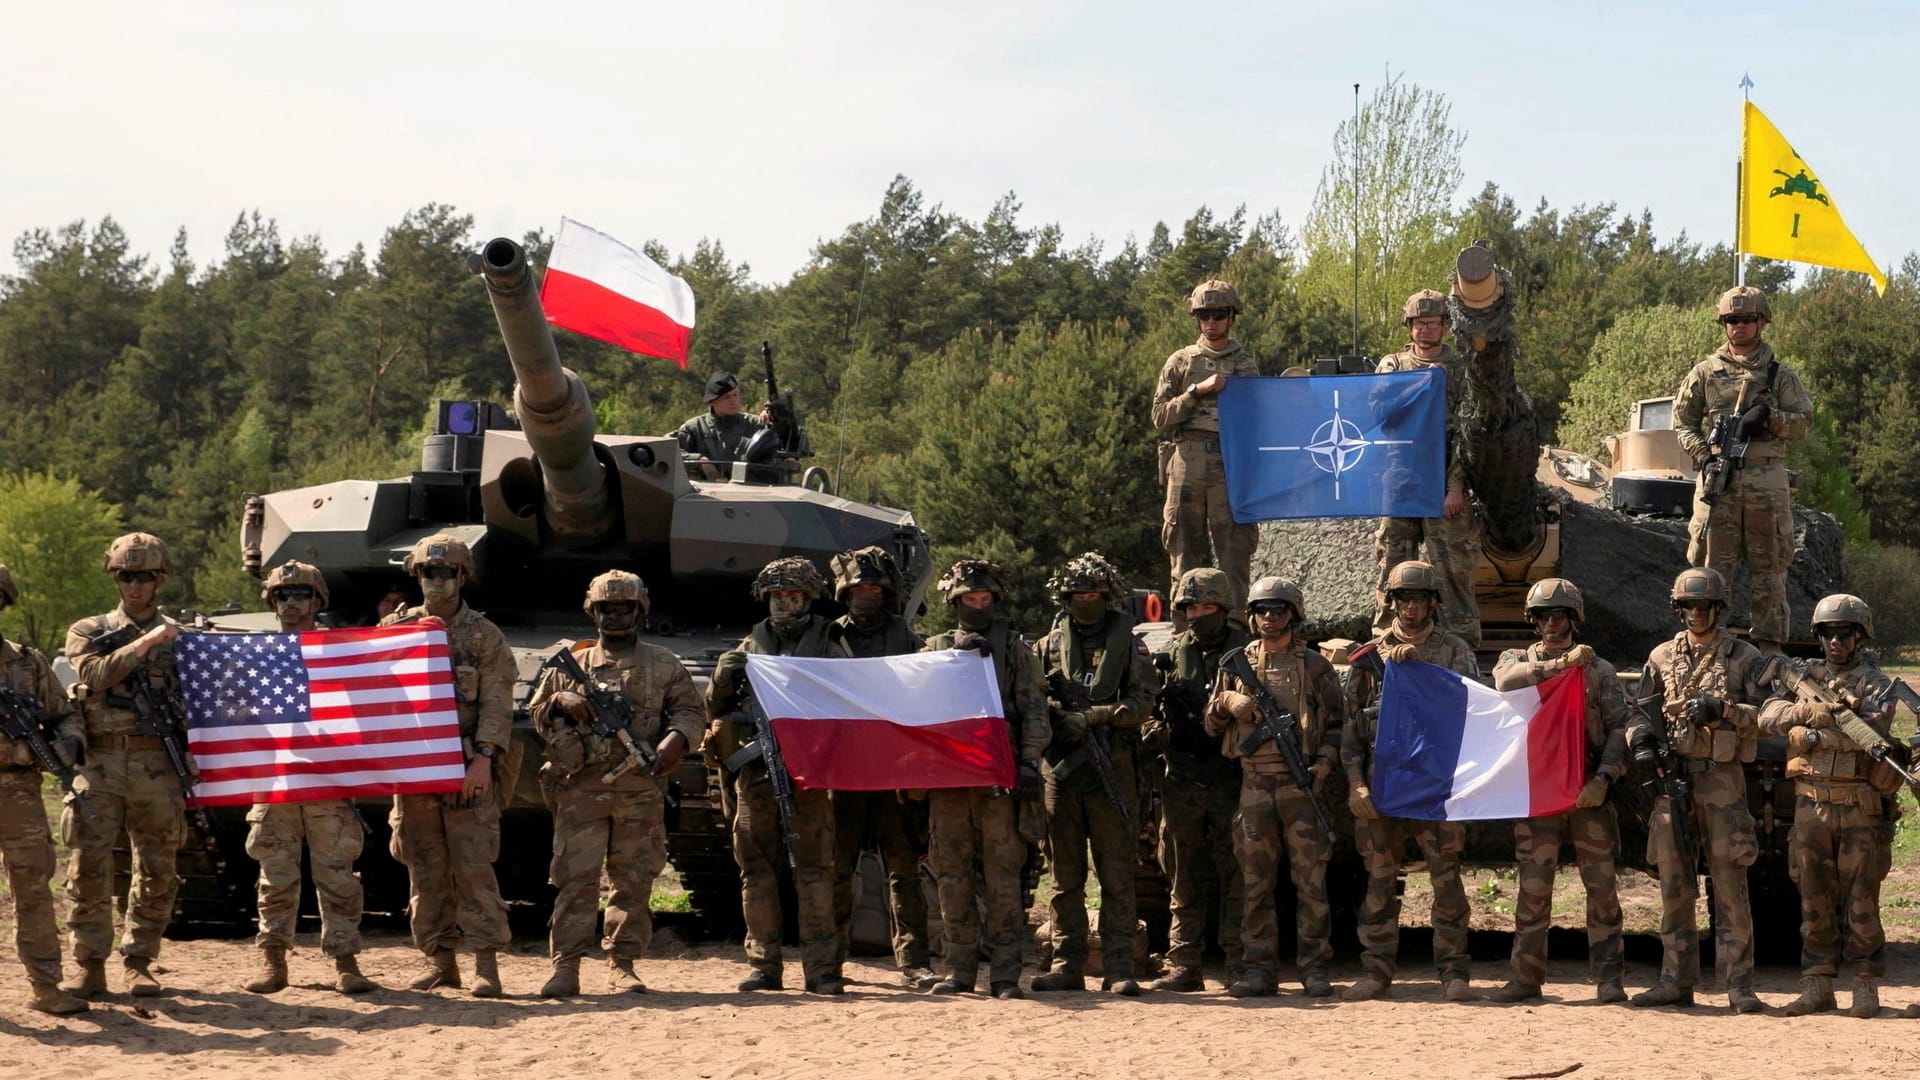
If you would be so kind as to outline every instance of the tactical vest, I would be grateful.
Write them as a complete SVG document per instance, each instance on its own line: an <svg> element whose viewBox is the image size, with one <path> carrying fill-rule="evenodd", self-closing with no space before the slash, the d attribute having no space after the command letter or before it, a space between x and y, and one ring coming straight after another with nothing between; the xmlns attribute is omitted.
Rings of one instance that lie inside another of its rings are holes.
<svg viewBox="0 0 1920 1080"><path fill-rule="evenodd" d="M1814 745L1794 750L1791 738L1786 775L1796 780L1797 793L1823 802L1856 803L1878 807L1877 794L1870 798L1866 786L1873 761L1856 743L1836 727L1819 730ZM1809 669L1808 675L1823 685L1837 679L1843 688L1862 698L1869 696L1886 678L1872 665L1863 662L1837 674L1823 661Z"/></svg>
<svg viewBox="0 0 1920 1080"><path fill-rule="evenodd" d="M61 692L58 683L52 676L44 655L34 648L0 639L0 685L20 693L35 695L42 708L52 712L51 707L57 703L49 700L48 695ZM38 768L37 760L26 743L0 735L0 769L15 768Z"/></svg>
<svg viewBox="0 0 1920 1080"><path fill-rule="evenodd" d="M922 646L905 619L895 616L888 619L877 632L868 633L853 623L850 616L843 616L832 624L832 632L841 654L856 658L866 658L901 655L918 651Z"/></svg>
<svg viewBox="0 0 1920 1080"><path fill-rule="evenodd" d="M76 685L76 702L84 719L89 740L102 736L138 736L138 713L131 697L132 679L144 679L157 691L164 693L177 692L178 679L172 642L153 648L144 660L126 678L111 686ZM143 631L173 621L160 614L144 626L137 626L119 607L112 611L76 624L70 631L69 639L77 635L91 643L109 635L130 630ZM84 646L69 657L77 671L83 658L102 654L96 649ZM139 635L133 634L125 638L129 644Z"/></svg>
<svg viewBox="0 0 1920 1080"><path fill-rule="evenodd" d="M1210 355L1210 350L1198 343L1188 346L1179 352L1185 359L1185 390L1216 373L1241 374L1243 365L1251 366L1253 362L1246 350L1236 341L1231 341L1229 349ZM1218 399L1216 395L1195 395L1195 406L1178 433L1183 437L1194 434L1217 436L1219 430Z"/></svg>
<svg viewBox="0 0 1920 1080"><path fill-rule="evenodd" d="M1757 733L1740 734L1724 723L1705 726L1693 724L1688 714L1694 701L1703 695L1743 704L1759 704L1739 700L1742 695L1729 692L1730 688L1745 684L1731 668L1737 663L1763 662L1756 653L1738 660L1733 656L1740 640L1722 629L1713 645L1695 655L1685 631L1655 649L1649 660L1662 673L1664 696L1662 709L1673 750L1682 757L1707 760L1722 764L1753 761L1757 750Z"/></svg>
<svg viewBox="0 0 1920 1080"><path fill-rule="evenodd" d="M1182 695L1191 712L1191 722L1164 717L1169 726L1169 749L1171 753L1188 755L1201 761L1217 760L1222 756L1220 741L1207 735L1204 726L1205 711L1221 658L1228 650L1244 646L1250 639L1249 634L1235 623L1227 623L1212 646L1201 642L1191 629L1175 639L1170 649L1174 669L1168 693Z"/></svg>
<svg viewBox="0 0 1920 1080"><path fill-rule="evenodd" d="M1769 344L1762 341L1746 361L1734 360L1724 347L1709 358L1702 385L1705 414L1702 421L1702 432L1710 435L1714 424L1720 416L1732 413L1738 405L1744 388L1748 406L1764 401L1771 403L1780 368ZM1743 465L1750 466L1780 462L1786 456L1786 442L1770 438L1755 438L1749 443Z"/></svg>
<svg viewBox="0 0 1920 1080"><path fill-rule="evenodd" d="M1245 654L1261 684L1280 707L1294 713L1299 722L1302 756L1311 763L1326 735L1325 713L1315 688L1318 679L1330 665L1324 658L1308 650L1297 637L1290 648L1270 658L1266 656L1260 642L1256 640L1246 645ZM1248 756L1241 758L1243 767L1249 775L1275 775L1287 772L1285 757L1270 739ZM1229 727L1221 741L1221 750L1229 757L1240 757L1239 745L1260 723L1257 709L1249 723L1237 721Z"/></svg>

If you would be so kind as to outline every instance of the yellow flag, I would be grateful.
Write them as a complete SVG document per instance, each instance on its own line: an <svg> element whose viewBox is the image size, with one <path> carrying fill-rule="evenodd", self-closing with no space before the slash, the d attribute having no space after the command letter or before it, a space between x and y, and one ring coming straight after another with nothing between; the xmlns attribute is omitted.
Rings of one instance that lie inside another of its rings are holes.
<svg viewBox="0 0 1920 1080"><path fill-rule="evenodd" d="M1825 185L1764 114L1749 101L1745 105L1738 238L1738 250L1753 255L1863 273L1871 277L1877 293L1885 293L1886 278L1845 224Z"/></svg>

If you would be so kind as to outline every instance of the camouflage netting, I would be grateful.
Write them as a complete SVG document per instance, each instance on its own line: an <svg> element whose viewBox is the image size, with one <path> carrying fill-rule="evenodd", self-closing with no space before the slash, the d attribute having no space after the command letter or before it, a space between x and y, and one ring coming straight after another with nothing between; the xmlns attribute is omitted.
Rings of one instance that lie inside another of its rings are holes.
<svg viewBox="0 0 1920 1080"><path fill-rule="evenodd" d="M1528 551L1538 540L1542 523L1537 508L1535 470L1540 444L1539 424L1530 399L1518 386L1514 371L1519 358L1513 336L1514 297L1508 270L1495 268L1501 295L1489 308L1466 307L1457 293L1449 297L1450 321L1465 380L1453 452L1462 456L1468 488L1483 505L1487 544L1496 550L1512 553Z"/></svg>

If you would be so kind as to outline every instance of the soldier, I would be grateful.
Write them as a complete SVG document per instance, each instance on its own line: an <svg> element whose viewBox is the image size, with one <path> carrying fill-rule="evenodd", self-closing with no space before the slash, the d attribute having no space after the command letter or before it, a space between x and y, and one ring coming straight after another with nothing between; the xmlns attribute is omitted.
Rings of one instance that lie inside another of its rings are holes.
<svg viewBox="0 0 1920 1080"><path fill-rule="evenodd" d="M1721 627L1726 607L1725 582L1715 569L1691 568L1677 575L1670 596L1686 627L1672 639L1655 647L1643 668L1641 699L1648 707L1631 718L1628 734L1630 747L1646 747L1652 735L1645 725L1663 722L1667 737L1692 781L1693 836L1699 839L1712 883L1717 966L1733 1010L1747 1014L1764 1008L1752 990L1753 946L1747 870L1758 854L1755 822L1747 807L1747 785L1742 763L1753 759L1757 741L1759 708L1767 696L1767 664L1756 648ZM1648 859L1655 864L1661 889L1663 962L1659 983L1632 998L1635 1006L1691 1005L1699 974L1699 936L1695 913L1699 894L1695 863L1684 858L1674 833L1671 800L1663 796L1656 800L1648 830Z"/></svg>
<svg viewBox="0 0 1920 1080"><path fill-rule="evenodd" d="M0 857L4 858L15 918L14 947L28 975L30 991L24 1003L29 1008L57 1016L88 1012L88 1002L61 989L61 951L50 884L56 859L42 797L42 775L37 759L26 744L0 736ZM52 747L69 766L78 762L84 753L84 730L43 653L32 647L0 638L0 688L35 696L57 727ZM7 567L0 563L0 612L18 601L19 591Z"/></svg>
<svg viewBox="0 0 1920 1080"><path fill-rule="evenodd" d="M163 992L149 965L159 955L161 935L171 917L179 882L175 862L186 831L184 793L159 738L140 734L130 693L132 680L141 679L163 694L178 691L172 644L179 626L159 612L155 597L173 568L165 543L151 534L136 532L121 536L108 547L103 569L114 577L121 603L112 611L74 623L64 649L78 676L72 691L85 724L85 773L90 786L91 814L80 814L72 804L63 811L62 833L73 840L67 875L70 936L79 974L61 988L84 999L106 993L105 958L112 951L114 852L124 833L132 854L132 875L126 902L126 929L121 949L129 993L148 997Z"/></svg>
<svg viewBox="0 0 1920 1080"><path fill-rule="evenodd" d="M1198 567L1183 574L1173 595L1173 609L1183 613L1187 629L1172 640L1168 650L1173 669L1165 675L1158 717L1142 729L1148 740L1163 745L1166 761L1158 855L1169 882L1171 917L1167 958L1171 971L1150 985L1153 990L1184 992L1203 991L1202 954L1206 933L1208 888L1212 887L1220 903L1219 938L1226 956L1229 985L1237 981L1245 969L1242 941L1242 876L1235 850L1234 814L1240 801L1240 764L1222 751L1221 740L1207 722L1207 702L1222 655L1248 642L1246 629L1226 617L1233 600L1231 585L1223 571Z"/></svg>
<svg viewBox="0 0 1920 1080"><path fill-rule="evenodd" d="M1327 997L1332 991L1326 970L1332 955L1325 873L1332 845L1312 805L1336 767L1345 715L1345 699L1331 663L1308 648L1299 631L1305 619L1302 592L1292 582L1270 576L1253 583L1248 610L1257 636L1242 652L1261 687L1251 687L1222 662L1206 717L1208 730L1219 737L1225 754L1241 760L1242 778L1234 839L1245 891L1244 920L1246 971L1226 992L1237 998L1276 994L1279 938L1274 893L1283 846L1296 898L1296 967L1307 997ZM1297 717L1301 756L1308 762L1313 791L1303 789L1290 772L1285 758L1272 737L1249 749L1244 745L1263 722L1254 697L1263 687L1275 705Z"/></svg>
<svg viewBox="0 0 1920 1080"><path fill-rule="evenodd" d="M1878 984L1885 976L1885 938L1879 910L1880 886L1890 868L1892 835L1899 812L1894 797L1902 782L1897 770L1875 761L1836 724L1836 707L1817 701L1798 701L1790 694L1766 702L1758 719L1762 733L1788 737L1787 775L1795 779L1796 803L1788 844L1790 874L1801 896L1802 993L1782 1009L1784 1015L1795 1016L1835 1009L1834 982L1844 967L1853 978L1850 1016L1870 1019L1879 1011ZM1866 699L1883 689L1889 681L1865 650L1873 628L1872 611L1860 597L1836 593L1817 603L1811 620L1825 657L1806 672L1815 682ZM1871 717L1883 727L1890 716Z"/></svg>
<svg viewBox="0 0 1920 1080"><path fill-rule="evenodd" d="M1382 817L1373 805L1369 783L1378 716L1379 674L1362 663L1349 668L1347 723L1343 731L1341 753L1349 784L1349 806L1355 818L1356 843L1368 872L1367 889L1359 915L1358 936L1363 949L1362 977L1343 993L1343 1001L1369 1000L1386 994L1396 971L1401 854L1411 838L1423 854L1432 885L1433 954L1446 1001L1472 1001L1467 944L1470 913L1459 871L1465 836L1462 824ZM1480 673L1473 652L1464 640L1437 627L1434 618L1443 586L1439 574L1430 563L1411 561L1399 563L1387 577L1387 596L1395 616L1387 629L1370 643L1380 659L1394 664L1416 659L1477 679Z"/></svg>
<svg viewBox="0 0 1920 1080"><path fill-rule="evenodd" d="M1037 656L1000 609L1005 599L1005 569L995 563L967 558L955 563L937 584L956 616L957 628L927 640L926 650L977 649L990 658L1018 763L1018 785L1010 792L995 788L936 789L930 792L930 859L936 878L949 973L932 987L933 994L969 993L973 991L984 942L989 968L989 990L997 1000L1024 998L1018 982L1021 966L1021 937L1026 928L1021 872L1029 850L1017 823L1023 805L1039 799L1041 791L1040 757L1050 739L1043 674ZM986 908L983 932L980 903Z"/></svg>
<svg viewBox="0 0 1920 1080"><path fill-rule="evenodd" d="M1187 571L1213 563L1227 575L1230 585L1229 615L1237 615L1244 603L1258 533L1256 525L1235 523L1229 508L1219 438L1218 395L1232 375L1259 375L1255 359L1229 334L1243 306L1234 288L1224 281L1206 280L1193 290L1187 303L1200 328L1198 341L1169 355L1160 375L1151 410L1152 423L1161 436L1158 467L1166 490L1161 533L1175 587Z"/></svg>
<svg viewBox="0 0 1920 1080"><path fill-rule="evenodd" d="M1453 439L1464 395L1464 381L1457 356L1443 339L1448 328L1447 297L1435 290L1422 290L1410 295L1403 308L1403 320L1412 336L1408 348L1379 360L1377 372L1416 371L1436 368L1445 371L1448 403L1446 488L1442 518L1382 518L1375 538L1379 586L1374 628L1376 633L1387 628L1393 615L1387 600L1387 578L1394 565L1423 558L1437 569L1441 585L1440 615L1444 626L1475 648L1480 642L1480 617L1472 576L1479 554L1480 536L1466 487L1464 458L1453 450Z"/></svg>
<svg viewBox="0 0 1920 1080"><path fill-rule="evenodd" d="M1525 597L1524 612L1541 640L1523 649L1508 650L1501 655L1494 670L1494 686L1503 691L1539 684L1569 669L1580 668L1584 685L1586 725L1585 782L1570 813L1515 822L1519 890L1516 898L1511 980L1492 995L1495 1001L1512 1002L1539 999L1547 971L1547 944L1553 888L1561 845L1570 833L1585 891L1591 971L1600 1003L1623 1003L1624 946L1622 916L1616 885L1616 861L1620 844L1617 824L1606 793L1629 769L1624 735L1626 703L1615 669L1584 643L1575 643L1584 618L1583 597L1574 583L1557 577L1536 582Z"/></svg>
<svg viewBox="0 0 1920 1080"><path fill-rule="evenodd" d="M409 869L411 937L432 966L409 984L415 990L462 986L455 951L463 943L475 949L473 996L487 998L501 994L496 953L510 942L506 908L493 867L500 849L500 817L517 775L517 756L511 749L512 694L516 671L508 641L496 625L466 605L460 591L477 573L469 546L457 537L440 533L419 540L405 559L404 569L417 578L424 604L395 611L381 625L433 618L446 626L455 674L460 730L468 761L460 793L395 796L391 817L393 857Z"/></svg>
<svg viewBox="0 0 1920 1080"><path fill-rule="evenodd" d="M637 575L615 569L595 577L588 587L583 607L599 632L598 639L578 642L570 649L599 692L623 695L633 708L625 733L637 747L653 747L655 759L650 769L618 735L601 736L592 729L593 707L580 685L556 668L544 669L529 704L530 715L547 748L540 781L553 811L554 842L550 876L557 891L551 922L550 950L554 972L539 992L543 998L578 995L580 959L591 949L600 908L602 872L611 886L605 901L603 946L610 956L610 985L617 990L645 992L634 965L645 953L653 934L649 905L653 882L666 863L665 797L658 778L670 776L687 750L702 736L705 714L702 699L685 668L670 650L638 641L638 626L650 607L647 588Z"/></svg>
<svg viewBox="0 0 1920 1080"><path fill-rule="evenodd" d="M919 878L919 861L929 846L926 799L894 791L835 791L832 795L836 841L834 895L837 936L836 970L844 963L848 950L853 904L853 881L862 849L876 847L885 865L892 918L892 944L902 986L925 990L937 981L930 969L926 902ZM839 654L851 657L878 657L919 652L925 643L899 613L905 590L894 557L879 546L836 554L830 562L838 600L849 610L833 624Z"/></svg>
<svg viewBox="0 0 1920 1080"><path fill-rule="evenodd" d="M1813 405L1796 372L1780 363L1761 336L1771 317L1766 294L1748 285L1723 292L1715 308L1727 340L1715 353L1692 368L1676 392L1672 427L1702 473L1689 531L1688 560L1691 566L1712 568L1730 583L1736 562L1746 562L1752 581L1752 639L1763 651L1777 653L1788 632L1787 576L1793 553L1791 501L1785 457L1787 443L1804 438L1810 429ZM1737 428L1738 439L1748 443L1743 460L1722 462L1711 435L1723 417ZM1711 507L1704 499L1709 473L1720 468L1732 469L1724 490Z"/></svg>
<svg viewBox="0 0 1920 1080"><path fill-rule="evenodd" d="M1088 918L1085 903L1089 843L1101 890L1100 925L1105 990L1131 998L1141 991L1132 974L1136 913L1134 880L1137 810L1135 759L1138 729L1148 716L1152 701L1152 670L1145 645L1132 631L1132 622L1116 605L1129 594L1121 574L1097 552L1075 557L1047 584L1062 608L1038 649L1055 713L1044 769L1049 861L1053 869L1055 893L1049 904L1054 967L1030 983L1035 992L1083 990L1088 948ZM1098 739L1110 756L1118 792L1108 792L1086 744ZM1112 803L1117 796L1124 813Z"/></svg>
<svg viewBox="0 0 1920 1080"><path fill-rule="evenodd" d="M733 372L715 371L706 384L703 400L708 404L708 411L687 420L673 434L683 453L703 457L702 474L709 480L725 479L734 460L740 457L748 440L766 425L766 416L756 417L744 414L738 381Z"/></svg>
<svg viewBox="0 0 1920 1080"><path fill-rule="evenodd" d="M244 986L251 993L268 994L288 987L287 953L294 943L301 888L301 848L307 846L322 923L321 947L334 960L337 990L352 995L377 989L359 970L356 957L362 946L360 927L364 894L353 864L363 850L365 827L351 799L334 798L300 802L257 802L246 815L250 825L245 852L259 863L257 943L262 952L262 972ZM315 630L318 613L328 605L329 593L323 576L315 566L290 560L273 569L263 581L262 598L274 612L284 633Z"/></svg>

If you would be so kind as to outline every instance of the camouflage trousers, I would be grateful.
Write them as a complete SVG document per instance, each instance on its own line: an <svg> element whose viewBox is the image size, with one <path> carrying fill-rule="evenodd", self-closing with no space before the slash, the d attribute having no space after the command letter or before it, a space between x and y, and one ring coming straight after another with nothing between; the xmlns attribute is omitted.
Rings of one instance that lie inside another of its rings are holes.
<svg viewBox="0 0 1920 1080"><path fill-rule="evenodd" d="M1175 588L1186 571L1215 565L1228 577L1232 595L1231 612L1244 607L1249 586L1252 558L1258 543L1257 525L1235 523L1229 507L1224 469L1217 436L1208 439L1191 438L1161 443L1166 494L1163 508L1162 541L1169 558L1171 578Z"/></svg>
<svg viewBox="0 0 1920 1080"><path fill-rule="evenodd" d="M1409 560L1422 560L1434 565L1442 584L1438 613L1443 627L1477 648L1481 641L1480 614L1472 577L1481 549L1481 529L1470 506L1458 516L1421 519L1382 518L1376 536L1377 586L1373 631L1382 632L1391 624L1392 613L1387 604L1385 585L1392 567Z"/></svg>
<svg viewBox="0 0 1920 1080"><path fill-rule="evenodd" d="M1358 920L1357 935L1363 950L1362 972L1390 983L1396 970L1402 883L1400 878L1402 857L1408 839L1416 843L1423 857L1434 890L1430 918L1433 930L1433 955L1440 979L1469 978L1468 932L1470 911L1460 873L1460 863L1466 831L1459 822L1437 822L1392 818L1355 821L1355 839L1369 878Z"/></svg>
<svg viewBox="0 0 1920 1080"><path fill-rule="evenodd" d="M1861 798L1855 803L1817 801L1802 793L1798 798L1788 846L1790 874L1801 895L1802 968L1805 975L1850 975L1878 978L1885 976L1885 938L1880 915L1880 885L1890 869L1893 822L1884 814L1881 797L1862 784L1850 785Z"/></svg>
<svg viewBox="0 0 1920 1080"><path fill-rule="evenodd" d="M389 818L393 830L389 853L409 871L409 913L413 943L430 958L437 950L467 946L477 951L503 949L510 941L506 904L501 896L493 866L500 849L500 811L498 787L469 807L452 795L397 795Z"/></svg>
<svg viewBox="0 0 1920 1080"><path fill-rule="evenodd" d="M1758 853L1754 819L1747 809L1745 773L1738 764L1721 764L1693 775L1693 836L1705 858L1713 887L1716 964L1723 987L1752 987L1753 933L1747 874ZM1682 860L1673 830L1673 812L1669 798L1657 798L1648 828L1648 857L1658 872L1662 904L1660 934L1663 948L1662 979L1689 988L1698 984L1701 971L1696 907L1699 896L1697 865ZM1688 759L1689 767L1699 759Z"/></svg>
<svg viewBox="0 0 1920 1080"><path fill-rule="evenodd" d="M1230 762L1214 759L1195 767L1170 763L1162 787L1162 813L1157 856L1170 885L1169 965L1200 967L1204 948L1209 894L1217 898L1219 907L1219 938L1230 972L1245 967L1242 943L1243 896L1241 867L1236 855L1235 813L1240 803L1239 772Z"/></svg>
<svg viewBox="0 0 1920 1080"><path fill-rule="evenodd" d="M772 788L761 768L752 767L734 777L733 837L735 857L741 873L746 958L754 968L779 973L783 964L780 872L789 862ZM792 872L798 907L798 933L804 976L811 979L837 972L833 889L834 815L828 791L795 790L793 821L795 867Z"/></svg>
<svg viewBox="0 0 1920 1080"><path fill-rule="evenodd" d="M1752 640L1780 643L1788 640L1789 614L1786 583L1794 549L1791 503L1786 467L1781 464L1753 465L1736 471L1729 487L1710 508L1696 495L1689 530L1688 562L1693 566L1707 566L1719 572L1731 588L1736 564L1745 561L1752 583Z"/></svg>
<svg viewBox="0 0 1920 1080"><path fill-rule="evenodd" d="M1326 885L1326 869L1332 849L1318 823L1308 794L1302 791L1287 774L1248 774L1243 778L1234 833L1234 845L1245 887L1244 918L1245 966L1249 977L1277 978L1279 935L1274 894L1282 858L1286 859L1296 900L1296 969L1301 976L1325 972L1332 954L1330 913Z"/></svg>
<svg viewBox="0 0 1920 1080"><path fill-rule="evenodd" d="M893 791L868 792L836 791L832 793L835 844L834 911L837 934L836 963L844 963L848 952L854 902L853 883L862 849L877 848L885 868L891 919L891 945L897 966L903 970L910 967L925 968L930 964L926 898L920 880L919 864L928 847L928 811L925 799L909 799Z"/></svg>
<svg viewBox="0 0 1920 1080"><path fill-rule="evenodd" d="M1045 849L1053 875L1054 894L1048 903L1054 970L1084 975L1089 951L1089 924L1085 894L1090 862L1102 892L1099 919L1104 976L1109 979L1132 977L1133 943L1137 923L1135 874L1137 838L1111 804L1089 768L1076 773L1064 783L1056 783L1048 765L1044 798L1049 833ZM1124 801L1137 821L1132 769L1123 767L1124 759L1115 758Z"/></svg>
<svg viewBox="0 0 1920 1080"><path fill-rule="evenodd" d="M1021 943L1027 924L1021 902L1021 871L1029 850L1016 828L1017 801L1010 795L984 788L931 790L930 794L930 862L936 875L948 973L964 986L974 986L984 945L991 983L1016 982L1021 970ZM980 904L984 900L986 920L982 924Z"/></svg>
<svg viewBox="0 0 1920 1080"><path fill-rule="evenodd" d="M321 919L321 947L325 956L356 955L362 947L360 928L364 897L361 881L353 866L363 849L365 833L361 820L350 801L334 799L301 803L257 804L248 811L249 830L245 843L245 852L259 863L257 945L286 948L293 946L301 891L301 849L307 847Z"/></svg>
<svg viewBox="0 0 1920 1080"><path fill-rule="evenodd" d="M649 781L620 790L592 787L560 786L552 792L554 842L549 874L556 893L550 924L550 954L554 961L576 960L592 950L598 922L605 917L601 946L615 959L640 959L651 942L652 924L649 903L654 881L666 864L665 799L659 787ZM607 887L603 914L601 908L603 872Z"/></svg>
<svg viewBox="0 0 1920 1080"><path fill-rule="evenodd" d="M1620 843L1613 807L1605 803L1592 809L1576 809L1566 814L1522 820L1515 823L1516 859L1518 863L1518 892L1515 902L1515 933L1510 957L1514 980L1537 987L1546 981L1552 897L1561 847L1570 837L1585 890L1590 975L1595 984L1624 978L1624 946L1622 912L1617 892L1616 865Z"/></svg>
<svg viewBox="0 0 1920 1080"><path fill-rule="evenodd" d="M113 948L114 849L124 833L132 853L132 876L127 900L123 956L151 959L159 955L162 934L171 918L178 889L177 857L186 834L184 799L178 782L158 741L134 736L126 748L91 739L85 773L91 786L88 798L91 814L78 813L70 804L62 813L62 830L71 847L66 888L71 905L69 925L74 958L81 962L106 960Z"/></svg>
<svg viewBox="0 0 1920 1080"><path fill-rule="evenodd" d="M9 768L0 770L0 858L4 858L8 886L12 897L15 922L14 946L33 987L56 986L62 976L60 944L50 883L55 867L56 857L42 798L42 773L36 768Z"/></svg>

